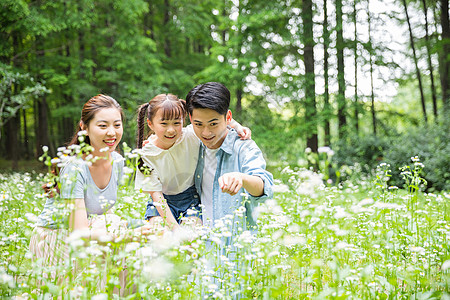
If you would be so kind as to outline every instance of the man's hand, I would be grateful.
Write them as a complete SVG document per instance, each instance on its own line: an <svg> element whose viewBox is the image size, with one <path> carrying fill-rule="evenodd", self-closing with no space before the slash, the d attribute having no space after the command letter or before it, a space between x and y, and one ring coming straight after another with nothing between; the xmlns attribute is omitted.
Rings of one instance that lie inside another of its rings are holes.
<svg viewBox="0 0 450 300"><path fill-rule="evenodd" d="M244 174L239 172L230 172L232 173L227 173L222 176L218 179L219 187L221 188L222 192L227 193L231 195L236 195L243 186L244 176Z"/></svg>

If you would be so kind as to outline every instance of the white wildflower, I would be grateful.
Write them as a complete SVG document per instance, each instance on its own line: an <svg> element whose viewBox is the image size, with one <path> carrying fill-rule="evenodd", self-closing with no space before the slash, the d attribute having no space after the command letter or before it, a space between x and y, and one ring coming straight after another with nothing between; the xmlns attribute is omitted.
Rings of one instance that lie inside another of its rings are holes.
<svg viewBox="0 0 450 300"><path fill-rule="evenodd" d="M442 263L441 270L445 272L446 271L449 269L450 269L450 260L446 260L443 264Z"/></svg>

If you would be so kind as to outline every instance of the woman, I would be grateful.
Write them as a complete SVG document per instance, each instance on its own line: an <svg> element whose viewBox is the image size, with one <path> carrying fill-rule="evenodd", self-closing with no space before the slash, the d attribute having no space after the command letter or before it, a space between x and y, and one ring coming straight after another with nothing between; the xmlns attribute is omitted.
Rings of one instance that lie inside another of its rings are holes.
<svg viewBox="0 0 450 300"><path fill-rule="evenodd" d="M123 112L117 101L108 96L100 94L90 99L83 107L78 128L67 149L82 149L78 146L84 138L84 143L91 146L90 155L82 154L80 158L71 159L63 168L60 175L60 201L49 197L30 240L30 251L38 258L42 258L45 264L54 265L69 257L69 248L65 242L68 235L73 232L77 232L83 237L101 242L110 241L116 237L143 235L150 234L153 228L148 224L134 230L126 229L126 223L117 216L108 214L116 202L119 183L122 176L124 164L122 156L115 151L123 135Z"/></svg>

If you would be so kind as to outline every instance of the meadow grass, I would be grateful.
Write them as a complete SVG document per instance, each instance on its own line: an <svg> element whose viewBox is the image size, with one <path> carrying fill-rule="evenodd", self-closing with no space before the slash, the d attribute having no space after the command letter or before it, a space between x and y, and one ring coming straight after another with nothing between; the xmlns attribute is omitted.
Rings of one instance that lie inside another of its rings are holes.
<svg viewBox="0 0 450 300"><path fill-rule="evenodd" d="M34 261L28 250L29 239L37 216L46 202L41 186L45 175L36 173L11 173L0 175L0 295L5 298L24 299L114 299L200 299L204 298L239 299L450 299L450 252L449 193L434 194L421 192L424 182L420 178L421 163L413 159L412 166L404 168L405 187L389 187L389 166L381 164L372 176L365 177L350 167L339 184L335 184L325 175L307 169L284 167L277 172L274 198L262 203L254 213L258 216L258 233L251 232L240 226L246 211L244 207L217 223L214 229L197 228L194 233L188 230L151 236L147 239L137 238L133 241L86 242L83 238L72 234L69 238L70 257L54 267L42 266L39 261ZM144 215L147 196L133 190L133 180L127 180L120 190L115 213L127 219L140 219ZM127 291L118 294L121 275L126 275ZM128 176L132 176L133 169L128 169Z"/></svg>

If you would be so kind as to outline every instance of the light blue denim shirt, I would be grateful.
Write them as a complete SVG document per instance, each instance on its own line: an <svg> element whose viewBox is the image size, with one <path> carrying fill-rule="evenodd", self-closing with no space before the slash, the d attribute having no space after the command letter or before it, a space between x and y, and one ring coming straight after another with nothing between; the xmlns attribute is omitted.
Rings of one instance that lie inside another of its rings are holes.
<svg viewBox="0 0 450 300"><path fill-rule="evenodd" d="M214 177L213 190L213 222L228 215L233 215L236 210L244 203L244 197L240 194L245 193L249 196L245 202L246 214L246 218L249 226L253 227L257 224L252 215L254 209L259 203L273 196L273 177L271 173L265 170L266 164L261 151L253 140L241 140L234 129L229 129L227 136L216 154L217 162L217 169ZM243 189L233 196L227 193L223 193L219 187L218 178L224 174L231 172L239 172L260 177L264 182L264 194L258 198L251 195ZM201 194L201 186L203 174L205 146L202 144L199 151L199 157L197 167L195 173L195 185L199 194Z"/></svg>

